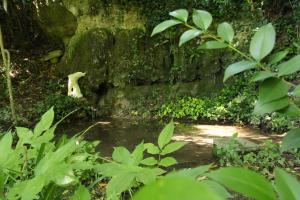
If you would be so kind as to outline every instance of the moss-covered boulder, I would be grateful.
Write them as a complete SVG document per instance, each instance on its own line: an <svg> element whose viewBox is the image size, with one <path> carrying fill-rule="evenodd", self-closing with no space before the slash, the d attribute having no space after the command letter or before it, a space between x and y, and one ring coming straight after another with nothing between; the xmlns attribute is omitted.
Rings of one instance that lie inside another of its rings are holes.
<svg viewBox="0 0 300 200"><path fill-rule="evenodd" d="M86 76L82 80L82 85L83 93L86 97L90 97L95 95L91 93L96 93L100 85L108 81L108 63L111 57L110 50L113 43L113 39L112 35L108 30L99 28L94 28L73 36L70 41L66 52L64 56L63 61L58 67L60 72L62 72L64 76L73 73L80 71L86 73Z"/></svg>
<svg viewBox="0 0 300 200"><path fill-rule="evenodd" d="M44 30L49 34L58 37L62 39L66 39L74 35L77 28L77 20L75 16L63 5L59 3L51 3L51 4L43 6L39 9L38 15L38 19L43 30Z"/></svg>

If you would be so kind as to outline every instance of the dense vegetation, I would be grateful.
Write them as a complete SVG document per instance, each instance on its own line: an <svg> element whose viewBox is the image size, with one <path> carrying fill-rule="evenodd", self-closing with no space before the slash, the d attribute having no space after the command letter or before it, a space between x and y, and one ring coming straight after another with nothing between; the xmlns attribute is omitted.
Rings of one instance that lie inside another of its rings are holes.
<svg viewBox="0 0 300 200"><path fill-rule="evenodd" d="M37 93L44 98L35 99L36 107L26 115L30 121L38 121L34 124L16 114L13 94L20 92L11 84L10 53L1 40L1 51L4 65L3 72L3 92L0 97L0 102L7 107L0 110L3 115L0 120L5 122L4 127L11 126L10 130L0 130L0 199L14 200L49 199L106 199L110 200L125 199L141 200L154 199L162 200L169 199L209 199L213 200L246 198L261 200L295 200L300 199L299 169L300 165L300 131L299 127L300 109L300 96L299 73L300 69L299 40L299 33L293 30L293 26L298 23L299 2L263 1L180 1L176 0L155 2L146 0L124 0L116 2L125 8L138 7L146 18L146 32L153 29L152 36L161 41L167 38L172 41L171 46L179 42L179 48L185 48L196 57L197 52L233 51L222 55L231 55L224 70L217 70L212 76L221 72L225 86L207 96L176 95L171 97L166 97L155 91L128 110L132 116L197 120L212 123L234 123L254 126L268 131L288 132L279 144L268 141L251 151L239 142L238 134L234 134L227 145L213 149L218 159L216 163L187 169L177 169L178 162L172 154L185 146L187 142L172 140L175 127L173 119L166 125L158 136L156 142L142 141L131 150L123 146L115 147L110 158L104 157L96 150L101 141L89 141L85 139L88 132L95 124L72 136L57 133L58 126L73 115L80 119L97 117L105 101L112 101L111 105L119 105L129 104L129 98L123 101L108 99L114 95L124 97L123 88L131 90L131 84L137 84L146 90L152 90L143 85L147 79L130 81L123 86L122 80L107 79L90 90L99 95L84 99L75 99L65 95L66 87L60 78L46 81L42 77L38 83L43 85ZM247 15L254 19L272 21L274 24L261 21L255 23L256 30L244 41L236 37L238 28L226 22L233 17L241 16L248 10ZM180 75L186 70L172 66L169 79L162 82L150 82L150 86L169 83L168 89L160 91L172 91L172 87L180 81ZM104 47L116 42L107 30L92 29L83 40L86 45L92 37L101 35ZM115 2L88 0L88 11L90 19L97 15L101 5L106 8L113 7ZM10 22L20 22L21 18L11 19L6 16L5 27L10 30ZM273 17L275 11L279 11L283 14L289 11L289 5L292 11L284 18ZM208 8L216 12L217 24L213 22L212 14L206 11ZM10 122L28 124L29 128L10 125ZM19 4L12 1L8 4L18 11ZM66 48L69 44L72 51L72 42L63 37ZM7 1L3 0L2 9L7 13ZM171 28L170 35L157 36ZM166 20L167 12L174 9L169 15L171 19ZM29 0L21 5L32 5ZM42 6L46 1L36 1ZM128 82L128 76L121 73ZM235 15L236 10L244 11ZM276 36L275 27L280 31ZM176 9L179 7L186 7L189 9ZM88 82L83 82L87 84L82 88L87 89ZM8 98L11 106L7 108ZM43 115L40 119L36 120L38 115ZM10 35L17 35L14 30ZM106 71L105 76L112 76ZM16 95L15 99L23 101ZM108 91L112 88L118 91ZM92 59L91 63L98 63Z"/></svg>

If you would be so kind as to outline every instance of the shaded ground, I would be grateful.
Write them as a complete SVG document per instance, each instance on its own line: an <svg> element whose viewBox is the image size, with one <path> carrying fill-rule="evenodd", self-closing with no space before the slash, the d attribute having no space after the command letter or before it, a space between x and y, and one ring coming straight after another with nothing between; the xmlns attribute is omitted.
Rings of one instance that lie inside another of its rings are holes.
<svg viewBox="0 0 300 200"><path fill-rule="evenodd" d="M176 123L175 135L173 139L178 140L188 141L187 145L172 156L176 157L179 162L179 167L192 167L200 165L212 163L215 159L212 153L213 141L216 138L230 138L234 133L238 133L240 137L259 143L265 140L270 139L277 141L279 141L281 136L265 136L258 130L254 130L246 127L219 125L210 125L192 124ZM146 121L133 121L126 119L106 119L108 120L103 120L91 122L84 122L72 123L72 125L63 125L62 130L66 130L66 134L73 135L85 129L95 123L99 123L98 125L89 131L86 137L90 140L100 140L101 142L98 149L104 157L105 156L110 157L114 147L120 146L124 146L131 150L142 141L155 143L160 132L163 127L163 123L154 120Z"/></svg>

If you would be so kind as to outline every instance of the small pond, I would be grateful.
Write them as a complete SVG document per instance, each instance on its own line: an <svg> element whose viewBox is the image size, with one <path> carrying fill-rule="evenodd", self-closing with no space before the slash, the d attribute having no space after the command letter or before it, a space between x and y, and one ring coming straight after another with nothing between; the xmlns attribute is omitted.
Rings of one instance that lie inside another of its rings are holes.
<svg viewBox="0 0 300 200"><path fill-rule="evenodd" d="M111 157L112 152L114 147L120 146L124 146L130 150L133 150L135 146L142 141L156 143L158 136L165 124L156 120L140 120L118 119L108 119L85 122L83 121L70 124L65 124L60 128L59 132L65 133L69 135L73 135L86 129L96 123L98 124L87 132L86 137L87 140L100 140L101 142L98 148L102 156ZM258 130L254 130L246 127L222 125L213 125L189 123L182 123L176 122L175 133L173 139L176 140L188 141L188 144L180 150L172 155L177 159L179 163L178 167L193 167L214 162L216 158L212 155L213 141L217 138L226 138L231 137L234 133L238 133L240 137L248 139L257 143L270 138L261 134Z"/></svg>

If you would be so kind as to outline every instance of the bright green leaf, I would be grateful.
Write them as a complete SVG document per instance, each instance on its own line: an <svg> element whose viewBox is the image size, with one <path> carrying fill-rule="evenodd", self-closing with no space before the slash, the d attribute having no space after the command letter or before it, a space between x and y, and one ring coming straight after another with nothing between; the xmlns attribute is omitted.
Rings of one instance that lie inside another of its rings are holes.
<svg viewBox="0 0 300 200"><path fill-rule="evenodd" d="M170 142L173 135L174 129L174 123L172 120L170 123L166 125L160 134L158 138L158 145L160 149L164 149L162 148Z"/></svg>
<svg viewBox="0 0 300 200"><path fill-rule="evenodd" d="M71 198L71 200L90 200L91 198L91 196L87 188L81 185L77 188L77 189L74 194Z"/></svg>
<svg viewBox="0 0 300 200"><path fill-rule="evenodd" d="M37 137L42 134L42 133L50 128L53 122L54 118L54 112L53 107L51 108L44 114L43 115L41 118L41 119L36 125L34 129L34 136Z"/></svg>
<svg viewBox="0 0 300 200"><path fill-rule="evenodd" d="M230 65L226 68L223 81L225 82L226 80L232 76L242 72L248 70L255 68L257 64L256 62L246 61L241 61Z"/></svg>
<svg viewBox="0 0 300 200"><path fill-rule="evenodd" d="M177 171L169 173L167 176L178 176L189 177L195 179L202 175L208 171L210 169L211 165L203 165L205 166L201 166L194 168L184 169Z"/></svg>
<svg viewBox="0 0 300 200"><path fill-rule="evenodd" d="M149 157L145 159L140 162L140 163L144 165L151 166L155 165L159 162L153 157Z"/></svg>
<svg viewBox="0 0 300 200"><path fill-rule="evenodd" d="M137 145L131 155L133 162L134 165L138 165L143 159L145 149L143 141L141 144Z"/></svg>
<svg viewBox="0 0 300 200"><path fill-rule="evenodd" d="M276 36L275 30L272 24L268 24L266 25L261 27L255 34L251 41L250 46L250 52L253 58L258 61L262 60L265 57L273 50L275 44L275 40Z"/></svg>
<svg viewBox="0 0 300 200"><path fill-rule="evenodd" d="M279 73L278 71L279 76L289 75L294 73L300 70L300 55L298 55L294 57L286 62L283 63L278 66L278 67Z"/></svg>
<svg viewBox="0 0 300 200"><path fill-rule="evenodd" d="M184 22L187 22L189 13L188 12L186 9L180 9L173 11L169 13L169 15L175 18Z"/></svg>
<svg viewBox="0 0 300 200"><path fill-rule="evenodd" d="M278 74L268 71L260 71L258 72L257 72L252 76L251 81L252 82L262 81L266 79L272 77L274 77Z"/></svg>
<svg viewBox="0 0 300 200"><path fill-rule="evenodd" d="M147 153L154 155L161 153L160 152L159 148L153 144L151 143L148 143L144 144L145 149L146 147Z"/></svg>
<svg viewBox="0 0 300 200"><path fill-rule="evenodd" d="M270 56L269 61L268 59L268 64L272 65L277 63L284 59L287 55L289 52L288 50L283 50L285 51L281 51L274 54Z"/></svg>
<svg viewBox="0 0 300 200"><path fill-rule="evenodd" d="M255 103L254 114L261 115L269 113L273 113L274 112L285 108L288 107L290 102L288 97L282 97L284 98L273 100L275 101L268 102L262 103L264 102L259 101L258 100L256 104Z"/></svg>
<svg viewBox="0 0 300 200"><path fill-rule="evenodd" d="M118 162L121 163L127 164L130 163L131 159L131 155L129 151L124 147L115 147L112 155L113 160Z"/></svg>
<svg viewBox="0 0 300 200"><path fill-rule="evenodd" d="M289 131L288 132L286 136L285 136L282 142L281 149L282 152L292 149L299 148L300 146L300 128L295 128L297 129L293 129Z"/></svg>
<svg viewBox="0 0 300 200"><path fill-rule="evenodd" d="M289 174L283 170L278 168L276 168L275 171L275 184L277 191L279 195L279 199L282 200L299 200L300 198L300 192L299 187L300 189L300 184L296 177L293 176Z"/></svg>
<svg viewBox="0 0 300 200"><path fill-rule="evenodd" d="M257 200L276 200L276 195L273 189L272 185L266 178L259 174L250 170L243 168L231 167L226 168L222 168L207 175L214 180L225 186L229 189L235 191L244 195L248 197L253 198Z"/></svg>
<svg viewBox="0 0 300 200"><path fill-rule="evenodd" d="M273 101L287 96L288 94L289 89L289 85L287 83L280 79L276 78L268 78L262 82L259 88L259 100L261 104L265 104L264 103Z"/></svg>
<svg viewBox="0 0 300 200"><path fill-rule="evenodd" d="M107 197L107 199L119 199L118 197L120 196L122 192L124 192L130 188L131 187L135 177L134 174L129 172L130 173L121 173L114 176L112 178L109 182L106 187Z"/></svg>
<svg viewBox="0 0 300 200"><path fill-rule="evenodd" d="M197 27L202 29L203 30L207 30L211 24L212 22L212 16L209 12L202 10L194 10L193 15L193 21L194 23Z"/></svg>
<svg viewBox="0 0 300 200"><path fill-rule="evenodd" d="M216 41L208 41L206 42L199 47L201 49L217 49L224 48L228 47L228 45L222 42Z"/></svg>
<svg viewBox="0 0 300 200"><path fill-rule="evenodd" d="M220 197L215 193L216 192L207 186L207 185L187 177L166 177L168 178L163 178L142 188L142 189L135 194L132 200L197 200L201 199L206 200L220 200L224 199Z"/></svg>
<svg viewBox="0 0 300 200"><path fill-rule="evenodd" d="M179 141L175 142L169 144L164 147L161 153L161 155L165 155L176 151L178 150L187 144L187 142Z"/></svg>
<svg viewBox="0 0 300 200"><path fill-rule="evenodd" d="M292 93L293 96L300 97L300 85L296 86Z"/></svg>
<svg viewBox="0 0 300 200"><path fill-rule="evenodd" d="M202 32L202 31L196 29L192 29L190 30L189 30L183 33L180 38L179 46L181 46L185 43L199 36Z"/></svg>
<svg viewBox="0 0 300 200"><path fill-rule="evenodd" d="M171 157L165 157L167 158L163 158L159 163L159 165L165 167L169 167L173 165L177 164L177 162L175 158Z"/></svg>
<svg viewBox="0 0 300 200"><path fill-rule="evenodd" d="M234 35L234 31L232 27L229 23L225 22L224 22L220 24L219 25L217 30L218 36L219 36L226 41L230 43L233 41Z"/></svg>
<svg viewBox="0 0 300 200"><path fill-rule="evenodd" d="M217 194L224 199L228 199L233 197L232 196L223 186L216 182L209 180L205 180L200 182L206 185L210 188L214 190L216 194Z"/></svg>
<svg viewBox="0 0 300 200"><path fill-rule="evenodd" d="M154 29L151 35L152 36L153 36L161 32L162 32L171 27L182 23L181 21L175 20L167 20L157 25Z"/></svg>

